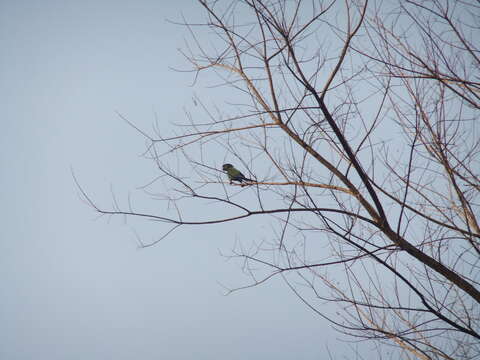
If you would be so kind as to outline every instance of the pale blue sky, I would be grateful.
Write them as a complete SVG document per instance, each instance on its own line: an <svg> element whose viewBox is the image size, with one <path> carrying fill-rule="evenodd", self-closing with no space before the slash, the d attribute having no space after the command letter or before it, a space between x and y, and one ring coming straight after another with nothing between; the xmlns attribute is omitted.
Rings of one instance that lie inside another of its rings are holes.
<svg viewBox="0 0 480 360"><path fill-rule="evenodd" d="M242 286L246 281L237 264L220 256L218 251L229 252L235 240L226 225L218 228L188 229L149 249L138 250L131 224L125 225L121 219L96 219L94 212L80 201L70 173L71 166L88 192L105 205L111 204L110 185L123 202L130 191L135 200L135 188L150 180L155 168L139 156L143 148L143 140L115 114L117 110L139 125L147 127L154 121L154 111L162 119L183 121L183 107L191 105L193 93L208 98L208 89L190 86L193 76L168 69L184 62L177 50L188 35L184 29L169 23L165 19L179 19L181 12L192 19L202 13L195 1L0 1L0 93L2 113L0 140L1 182L0 273L0 358L11 360L50 359L117 359L325 359L327 345L338 355L346 345L337 341L329 326L300 303L281 281L273 280L263 286L224 296L221 285ZM135 227L139 234L150 240L153 224ZM239 227L230 230L239 237Z"/></svg>

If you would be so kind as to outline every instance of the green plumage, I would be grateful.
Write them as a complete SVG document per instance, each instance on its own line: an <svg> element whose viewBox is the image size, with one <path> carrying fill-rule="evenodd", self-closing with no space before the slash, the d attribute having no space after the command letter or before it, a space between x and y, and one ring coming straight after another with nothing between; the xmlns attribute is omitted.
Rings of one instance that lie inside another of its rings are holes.
<svg viewBox="0 0 480 360"><path fill-rule="evenodd" d="M226 163L228 164L223 164L222 168L225 172L226 171L230 181L230 185L233 181L237 181L241 183L245 181L246 182L251 182L255 181L247 178L238 170L231 164Z"/></svg>

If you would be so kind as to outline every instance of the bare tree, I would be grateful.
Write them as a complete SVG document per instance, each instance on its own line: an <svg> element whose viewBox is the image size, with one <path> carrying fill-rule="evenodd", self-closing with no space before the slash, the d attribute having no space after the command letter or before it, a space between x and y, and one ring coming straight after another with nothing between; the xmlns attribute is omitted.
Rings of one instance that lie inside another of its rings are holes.
<svg viewBox="0 0 480 360"><path fill-rule="evenodd" d="M329 319L338 330L357 338L374 340L379 346L393 345L402 359L472 359L480 356L480 293L479 288L480 230L478 221L480 140L477 123L480 110L480 32L479 1L419 0L383 1L259 0L214 1L198 0L208 19L203 24L184 23L192 38L183 52L196 78L211 71L234 98L221 109L209 107L199 99L195 99L195 114L187 113L188 124L179 127L180 135L165 137L157 120L155 132L148 133L126 119L148 141L145 155L153 160L160 174L145 190L170 204L174 215L143 213L118 208L104 209L87 199L99 213L147 218L168 226L159 240L142 246L150 246L182 226L233 223L241 219L261 216L280 219L276 242L246 249L241 246L233 250L251 274L253 286L280 275L299 298L320 315ZM254 182L245 186L229 185L220 163L227 160L237 163ZM224 206L224 216L212 218L188 212L191 201ZM340 313L334 318L321 311L323 301L337 303ZM209 43L202 43L201 31L209 33Z"/></svg>

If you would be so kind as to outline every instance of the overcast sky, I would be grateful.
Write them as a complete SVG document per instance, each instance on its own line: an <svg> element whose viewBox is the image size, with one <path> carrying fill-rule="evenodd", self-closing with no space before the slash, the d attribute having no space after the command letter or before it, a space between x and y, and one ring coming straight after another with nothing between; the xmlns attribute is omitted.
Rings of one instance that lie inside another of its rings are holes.
<svg viewBox="0 0 480 360"><path fill-rule="evenodd" d="M208 98L208 89L199 85L191 88L192 75L171 70L185 63L178 50L189 33L165 20L179 20L182 13L188 18L198 18L203 13L195 1L106 1L40 1L0 0L0 103L2 109L0 139L1 182L0 271L0 358L10 360L55 359L143 359L325 359L327 348L339 356L349 345L338 341L330 326L304 306L278 278L262 286L225 296L223 285L234 287L245 285L248 280L242 274L238 263L227 261L219 252L227 253L241 236L241 227L194 228L181 232L148 249L138 249L134 231L149 241L155 232L154 224L134 226L118 218L100 218L80 200L70 171L72 167L81 183L95 199L106 205L112 204L112 190L123 203L130 193L140 207L143 197L136 198L136 189L150 180L155 170L152 164L140 157L144 144L142 138L117 116L116 110L140 126L149 127L156 113L167 131L170 120L184 121L184 107L191 106L194 94Z"/></svg>

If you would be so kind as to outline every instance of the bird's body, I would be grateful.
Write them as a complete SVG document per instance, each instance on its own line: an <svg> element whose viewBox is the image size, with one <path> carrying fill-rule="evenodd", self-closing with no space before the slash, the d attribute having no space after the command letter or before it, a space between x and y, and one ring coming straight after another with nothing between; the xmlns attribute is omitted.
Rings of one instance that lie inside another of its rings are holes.
<svg viewBox="0 0 480 360"><path fill-rule="evenodd" d="M246 182L254 182L254 180L246 178L243 174L232 165L227 163L228 164L223 164L222 169L227 172L230 182L231 184L233 181L237 181L241 183L245 181Z"/></svg>

